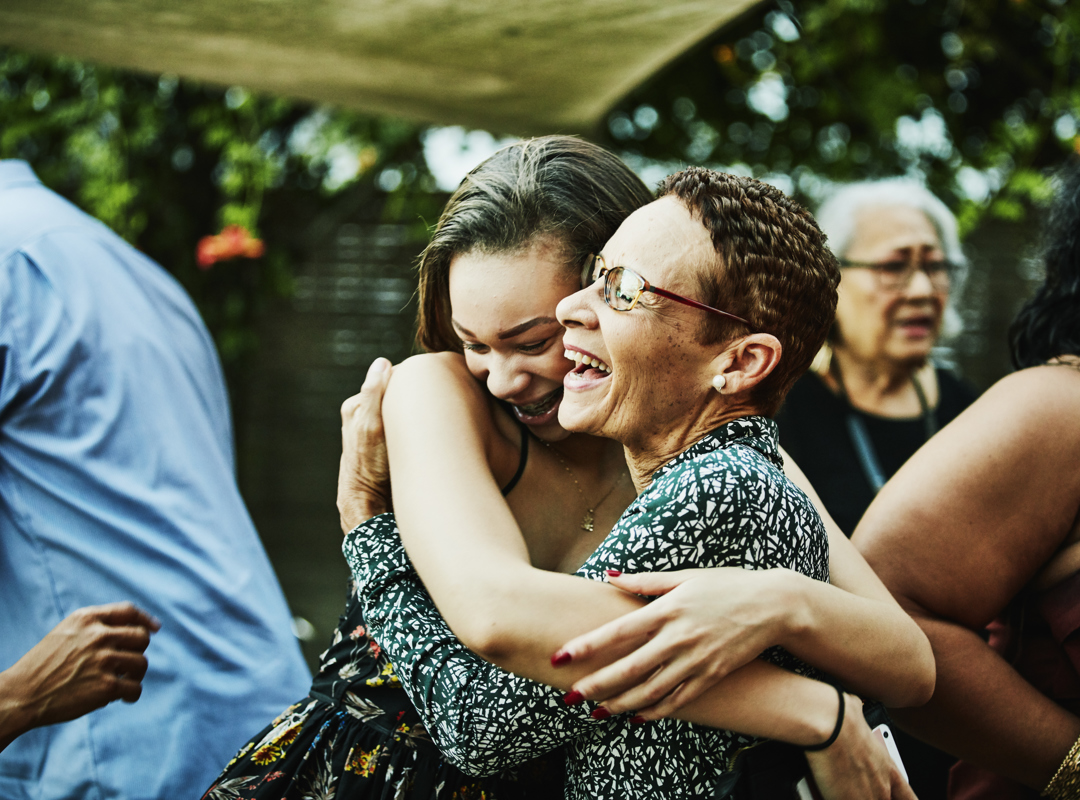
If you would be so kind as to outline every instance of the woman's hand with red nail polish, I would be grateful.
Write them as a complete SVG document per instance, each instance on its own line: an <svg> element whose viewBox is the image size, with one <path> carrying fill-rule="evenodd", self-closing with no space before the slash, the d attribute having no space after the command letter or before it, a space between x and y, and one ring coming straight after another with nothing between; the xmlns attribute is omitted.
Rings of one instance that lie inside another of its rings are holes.
<svg viewBox="0 0 1080 800"><path fill-rule="evenodd" d="M777 604L761 601L772 596L761 589L769 579L765 574L734 568L694 569L661 573L621 573L617 570L606 570L611 585L636 595L664 595L653 603L568 642L558 653L582 662L600 653L620 652L629 654L575 681L571 687L585 698L602 703L613 715L631 711L651 719L667 716L775 643L779 625L769 612Z"/></svg>

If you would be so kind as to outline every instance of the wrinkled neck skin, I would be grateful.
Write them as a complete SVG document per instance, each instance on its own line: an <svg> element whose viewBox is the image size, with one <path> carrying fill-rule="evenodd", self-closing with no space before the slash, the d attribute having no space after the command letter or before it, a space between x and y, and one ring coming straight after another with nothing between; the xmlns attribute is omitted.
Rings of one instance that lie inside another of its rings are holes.
<svg viewBox="0 0 1080 800"><path fill-rule="evenodd" d="M760 413L755 404L742 395L720 395L714 392L694 413L683 414L682 420L664 421L657 424L648 423L623 443L626 459L635 488L639 494L649 486L656 471L710 433L725 424L739 418Z"/></svg>
<svg viewBox="0 0 1080 800"><path fill-rule="evenodd" d="M875 405L883 399L907 391L912 377L928 362L924 360L914 361L898 361L883 359L868 360L859 358L844 347L834 347L834 356L835 368L840 371L845 389L850 396ZM830 378L836 379L830 369Z"/></svg>
<svg viewBox="0 0 1080 800"><path fill-rule="evenodd" d="M836 373L839 372L848 400L854 407L871 413L889 417L917 416L921 412L921 406L912 379L917 379L931 407L937 406L937 383L932 364L927 360L896 361L883 359L867 360L859 358L846 348L836 347L833 354L833 365L824 377L827 386L835 393L841 392Z"/></svg>

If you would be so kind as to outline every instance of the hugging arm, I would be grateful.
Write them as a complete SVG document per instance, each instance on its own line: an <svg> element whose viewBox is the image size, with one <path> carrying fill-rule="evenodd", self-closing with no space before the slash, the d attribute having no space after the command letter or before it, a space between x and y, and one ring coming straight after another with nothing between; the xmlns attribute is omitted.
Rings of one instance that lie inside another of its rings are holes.
<svg viewBox="0 0 1080 800"><path fill-rule="evenodd" d="M409 518L414 510L434 527L435 545L414 542L418 557L439 570L425 585L443 594L446 606L460 617L454 633L499 651L502 629L519 625L537 633L536 607L545 608L538 660L524 659L525 667L514 671L565 688L575 675L619 656L616 652L563 670L550 667L550 643L564 639L568 620L572 636L643 605L641 601L600 583L532 569L519 531L487 464L484 417L488 398L457 359L445 356L426 356L395 368L387 400L387 429L397 511ZM408 683L415 703L427 717L442 747L493 752L503 746L487 727L477 736L470 728L485 718L470 689L486 680L509 687L505 673L494 673L431 615L422 627L415 624L412 610L382 592L382 611L378 595L366 598L365 610L383 631L373 630ZM805 745L823 742L836 722L837 698L833 688L755 659L678 715L683 719ZM840 785L823 786L826 798L887 797L908 797L884 751L874 741L860 715L852 714L837 744L810 760L821 785L828 764L846 764L832 774L841 775ZM539 695L542 713L580 714L548 694ZM363 560L375 551L362 541L351 551ZM419 582L405 592L431 605ZM441 706L439 714L431 714L435 695L455 698ZM362 564L353 559L352 565L363 588ZM433 692L431 680L442 681L445 691ZM415 637L426 632L434 637L426 644ZM424 678L422 662L433 666ZM499 731L517 730L500 722ZM508 600L515 603L506 622ZM457 715L447 723L437 717Z"/></svg>
<svg viewBox="0 0 1080 800"><path fill-rule="evenodd" d="M403 687L444 757L465 773L478 776L495 774L549 751L603 723L589 717L591 709L583 706L567 707L558 689L513 675L479 658L459 642L436 610L404 552L392 514L375 517L345 539L344 552L354 572L368 630L387 654Z"/></svg>
<svg viewBox="0 0 1080 800"><path fill-rule="evenodd" d="M567 636L584 632L642 606L641 601L602 583L532 569L519 531L487 464L483 419L487 399L458 360L426 357L397 366L384 405L395 505L401 525L426 530L430 537L402 537L424 576L424 582L457 635L488 658L518 674L565 689L574 679L620 655L617 651L555 669L548 656ZM832 688L754 658L677 715L682 719L806 746L827 739L835 723L838 701ZM408 658L430 658L432 664L447 663L445 654L423 654L423 646L396 650L395 637L408 630L420 632L400 604L390 603L380 640L399 669L409 673ZM857 734L867 727L858 715L852 715L852 742L864 764L874 763L878 774L890 772ZM469 715L474 707L459 703L446 705L450 713ZM834 746L822 758L841 758L844 749ZM378 617L377 599L365 605L367 611ZM524 641L525 647L515 649L513 641ZM850 796L834 791L829 797ZM437 670L452 677L453 670Z"/></svg>
<svg viewBox="0 0 1080 800"><path fill-rule="evenodd" d="M821 514L829 535L831 587L787 570L753 572L728 568L628 575L611 582L635 594L668 594L635 614L627 614L566 644L560 650L585 665L599 652L627 655L572 685L586 697L605 700L613 711L649 708L657 716L668 714L771 645L780 645L812 665L831 673L851 688L894 706L917 705L928 699L934 683L934 660L926 638L827 514L805 475L786 457L787 475L808 494ZM360 394L343 404L343 454L338 503L345 531L373 515L389 509L389 480L379 407L389 373L388 364L374 364ZM475 607L463 608L458 618L464 626L472 618L482 623L459 630L466 642L505 667L515 666L500 660L500 639L506 647L520 646L520 630L501 624L497 614L503 603L484 603L492 590L490 583L507 584L487 570L477 583L466 580L459 585L466 603L480 602L497 617L473 616ZM483 557L465 566L483 571ZM530 655L543 660L545 643ZM456 377L470 382L462 367ZM505 599L514 602L523 596L516 594ZM470 402L481 403L479 393Z"/></svg>
<svg viewBox="0 0 1080 800"><path fill-rule="evenodd" d="M369 631L384 646L404 687L435 742L447 759L468 774L487 775L521 764L601 725L626 724L621 720L593 721L588 704L566 706L558 689L507 673L468 650L454 635L438 613L408 561L391 515L382 515L363 524L346 538L345 552L356 577ZM836 709L836 694L830 686L792 674L758 659L732 674L683 714L688 720L719 726L747 726L750 732L803 744L822 742L831 730ZM806 755L825 800L866 800L870 798L915 799L863 720L860 699L847 695L845 721L835 744L823 751Z"/></svg>
<svg viewBox="0 0 1080 800"><path fill-rule="evenodd" d="M393 517L385 514L367 521L347 537L344 550L357 582L369 631L385 650L410 696L442 751L461 768L487 774L534 757L596 726L587 705L566 706L560 690L507 672L475 655L454 636L425 590L404 552ZM677 715L685 720L804 745L818 744L831 734L837 715L837 692L829 685L791 673L765 661L754 660ZM577 584L618 592L595 582L572 576L559 576Z"/></svg>
<svg viewBox="0 0 1080 800"><path fill-rule="evenodd" d="M1080 472L1075 468L1080 447L1080 375L1069 369L1042 367L1025 370L1003 379L930 441L892 478L868 509L852 540L929 637L937 658L937 687L928 705L895 714L904 727L934 745L968 761L1042 789L1080 733L1080 720L1036 690L974 632L998 616L1058 550L1076 524L1080 501Z"/></svg>
<svg viewBox="0 0 1080 800"><path fill-rule="evenodd" d="M803 660L830 673L850 689L897 707L925 703L933 691L935 668L929 642L913 619L905 613L825 510L812 486L798 467L784 453L787 476L807 494L819 512L830 537L830 585L784 568L758 572L730 568L622 575L610 581L631 594L664 595L645 608L622 617L565 644L559 652L575 659L632 644L637 650L573 684L573 689L617 712L630 709L648 709L651 715L667 716L734 669L772 645L780 645Z"/></svg>

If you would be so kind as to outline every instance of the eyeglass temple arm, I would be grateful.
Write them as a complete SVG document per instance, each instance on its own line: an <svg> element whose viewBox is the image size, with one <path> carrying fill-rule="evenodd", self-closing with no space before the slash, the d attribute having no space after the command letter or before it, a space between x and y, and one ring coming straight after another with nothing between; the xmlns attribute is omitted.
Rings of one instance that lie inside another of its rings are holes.
<svg viewBox="0 0 1080 800"><path fill-rule="evenodd" d="M719 314L752 327L751 323L747 320L738 316L707 305L660 288L648 286L646 290L675 301L680 302L689 306Z"/></svg>

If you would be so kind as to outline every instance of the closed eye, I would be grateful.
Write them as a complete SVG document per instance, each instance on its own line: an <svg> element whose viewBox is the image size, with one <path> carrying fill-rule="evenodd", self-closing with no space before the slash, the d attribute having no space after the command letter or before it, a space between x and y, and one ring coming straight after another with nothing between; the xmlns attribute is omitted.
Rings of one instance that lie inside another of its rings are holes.
<svg viewBox="0 0 1080 800"><path fill-rule="evenodd" d="M520 352L527 353L536 353L541 352L548 347L552 340L549 338L536 343L525 344L517 346Z"/></svg>

